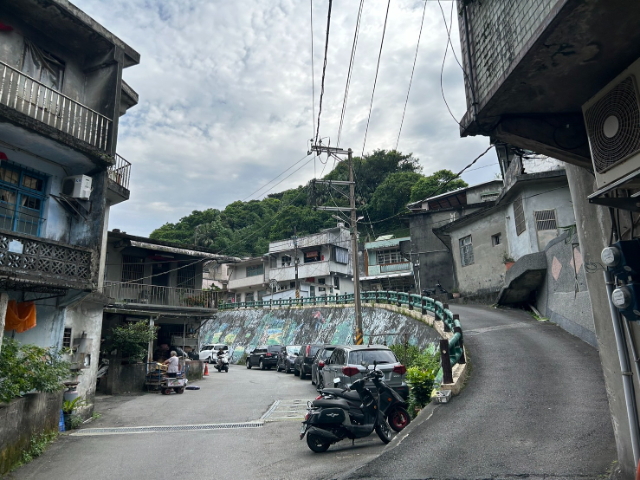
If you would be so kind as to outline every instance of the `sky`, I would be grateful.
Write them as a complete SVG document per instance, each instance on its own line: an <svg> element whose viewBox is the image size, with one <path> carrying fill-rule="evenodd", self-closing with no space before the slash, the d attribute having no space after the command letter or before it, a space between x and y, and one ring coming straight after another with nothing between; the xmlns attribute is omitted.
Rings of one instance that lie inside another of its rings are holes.
<svg viewBox="0 0 640 480"><path fill-rule="evenodd" d="M224 207L233 201L263 198L266 194L293 188L330 172L335 160L307 155L311 139L316 135L322 80L329 0L73 0L76 5L141 54L141 64L125 69L122 77L139 95L141 100L120 119L118 153L132 163L129 201L113 206L108 226L145 237L166 222L173 223L195 210ZM447 110L442 91L453 115L459 121L466 111L462 70L449 50L442 69L448 33L438 1L404 0L365 0L339 146L353 149L355 155L396 147L424 10L425 14L413 79L397 150L418 157L426 175L445 168L458 172L489 146L487 137L459 138L459 126ZM357 0L334 0L332 6L319 133L324 145L336 146L359 5ZM492 180L499 170L495 153L491 151L461 177L470 184ZM451 41L461 62L455 2L441 1L447 25L452 17ZM376 85L365 144L374 80ZM388 3L389 8L383 44L382 37ZM375 70L380 56L377 80Z"/></svg>

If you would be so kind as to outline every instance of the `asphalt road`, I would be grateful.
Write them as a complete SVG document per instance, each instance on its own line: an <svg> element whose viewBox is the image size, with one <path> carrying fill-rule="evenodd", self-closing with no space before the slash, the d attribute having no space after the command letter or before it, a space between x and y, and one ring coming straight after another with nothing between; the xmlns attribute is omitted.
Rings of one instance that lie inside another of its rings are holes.
<svg viewBox="0 0 640 480"><path fill-rule="evenodd" d="M598 354L592 347L549 322L538 322L526 313L515 310L498 310L485 307L456 306L452 309L460 315L473 373L461 395L444 405L432 405L420 414L417 421L407 428L408 435L391 443L379 457L339 478L398 479L420 478L447 479L488 479L525 478L582 479L601 478L616 458L615 443Z"/></svg>
<svg viewBox="0 0 640 480"><path fill-rule="evenodd" d="M95 410L102 416L75 433L86 433L94 429L116 429L116 435L63 435L42 456L11 474L6 478L26 480L65 480L162 479L189 478L201 480L214 478L239 479L318 479L334 476L374 458L383 450L384 445L375 434L366 439L356 441L354 447L348 440L332 446L328 454L314 454L299 437L300 422L306 410L306 401L318 396L309 380L301 380L293 375L255 369L247 370L244 366L232 365L229 373L220 373L210 368L210 375L197 383L201 390L169 395L150 394L126 397L98 397ZM143 433L121 433L120 427L179 426L180 430ZM225 425L230 428L211 430L184 430L186 425L202 426L206 424ZM263 426L248 428L236 424L265 419Z"/></svg>

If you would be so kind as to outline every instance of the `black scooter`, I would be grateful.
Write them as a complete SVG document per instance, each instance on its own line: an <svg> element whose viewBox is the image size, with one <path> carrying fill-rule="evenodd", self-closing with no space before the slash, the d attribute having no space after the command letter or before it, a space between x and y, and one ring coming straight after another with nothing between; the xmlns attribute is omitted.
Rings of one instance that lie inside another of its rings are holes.
<svg viewBox="0 0 640 480"><path fill-rule="evenodd" d="M308 411L302 424L300 435L301 440L307 435L307 446L316 453L324 452L333 444L346 438L353 439L368 437L374 430L384 443L389 443L392 438L391 430L384 415L381 411L378 400L369 388L365 387L366 381L383 374L379 371L375 370L367 373L364 378L355 381L350 388L359 394L361 415L359 421L351 417L350 413L351 407L346 400L338 398L325 399L321 398L308 403Z"/></svg>
<svg viewBox="0 0 640 480"><path fill-rule="evenodd" d="M390 426L394 431L399 432L405 428L411 421L411 417L406 409L408 405L404 399L384 381L382 375L374 375L372 380L377 390L380 409L383 414L386 418ZM363 414L359 407L361 402L358 392L346 388L324 388L319 391L320 395L325 399L338 398L346 400L350 405L349 414L353 420L360 422ZM376 367L374 364L374 371Z"/></svg>

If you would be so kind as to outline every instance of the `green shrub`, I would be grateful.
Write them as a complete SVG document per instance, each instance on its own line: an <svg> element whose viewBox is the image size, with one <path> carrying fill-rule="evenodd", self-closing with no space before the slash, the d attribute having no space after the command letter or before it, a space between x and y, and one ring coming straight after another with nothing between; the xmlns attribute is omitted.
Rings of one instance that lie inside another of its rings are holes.
<svg viewBox="0 0 640 480"><path fill-rule="evenodd" d="M431 395L434 387L437 370L433 371L433 370L426 371L416 367L412 367L407 370L407 381L411 387L410 392L410 410L415 411L416 408L421 409L431 401Z"/></svg>
<svg viewBox="0 0 640 480"><path fill-rule="evenodd" d="M415 366L416 361L421 354L420 349L414 345L395 344L390 346L390 348L395 354L399 361L408 368Z"/></svg>
<svg viewBox="0 0 640 480"><path fill-rule="evenodd" d="M107 338L111 340L113 348L117 349L122 357L127 357L132 361L139 361L145 359L147 355L149 342L156 340L158 327L149 325L146 321L139 321L116 326L112 328L111 335Z"/></svg>
<svg viewBox="0 0 640 480"><path fill-rule="evenodd" d="M71 400L65 400L62 407L63 413L68 414L69 414L73 413L76 408L86 405L86 404L85 400L81 397L76 397L75 399Z"/></svg>
<svg viewBox="0 0 640 480"><path fill-rule="evenodd" d="M5 338L0 353L0 401L7 403L13 399L31 391L46 392L62 391L64 387L62 382L71 376L70 368L71 364L61 358L66 350L58 350L52 347L46 348L28 344L23 345L12 339Z"/></svg>

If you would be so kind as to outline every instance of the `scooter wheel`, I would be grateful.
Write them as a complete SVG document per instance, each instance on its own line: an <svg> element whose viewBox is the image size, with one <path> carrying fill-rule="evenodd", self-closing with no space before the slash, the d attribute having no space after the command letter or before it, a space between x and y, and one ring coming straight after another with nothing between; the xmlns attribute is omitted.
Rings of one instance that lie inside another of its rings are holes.
<svg viewBox="0 0 640 480"><path fill-rule="evenodd" d="M322 453L328 450L330 443L329 441L325 439L314 434L307 434L307 445L313 452L318 453Z"/></svg>
<svg viewBox="0 0 640 480"><path fill-rule="evenodd" d="M171 392L171 390L169 389L163 388L161 391L161 393L165 395L169 395Z"/></svg>
<svg viewBox="0 0 640 480"><path fill-rule="evenodd" d="M185 390L185 388L183 387L179 387L174 389L177 394L183 394Z"/></svg>
<svg viewBox="0 0 640 480"><path fill-rule="evenodd" d="M389 425L386 420L380 423L375 426L375 430L379 437L383 443L388 444L392 439L392 434Z"/></svg>
<svg viewBox="0 0 640 480"><path fill-rule="evenodd" d="M407 410L401 407L396 407L391 411L387 417L388 422L390 426L395 432L399 432L403 429L410 424L411 420L410 416Z"/></svg>
<svg viewBox="0 0 640 480"><path fill-rule="evenodd" d="M228 373L229 369L228 367L225 367L225 373Z"/></svg>

